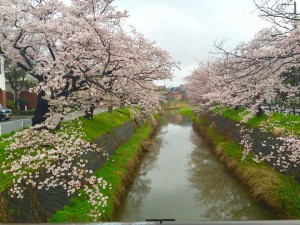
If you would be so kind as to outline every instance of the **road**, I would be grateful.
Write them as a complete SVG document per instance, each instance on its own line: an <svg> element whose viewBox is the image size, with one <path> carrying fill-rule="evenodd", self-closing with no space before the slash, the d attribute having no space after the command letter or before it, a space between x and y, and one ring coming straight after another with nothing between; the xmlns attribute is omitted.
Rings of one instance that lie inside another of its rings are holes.
<svg viewBox="0 0 300 225"><path fill-rule="evenodd" d="M29 116L11 116L11 119L7 121L3 120L0 120L0 123L5 123L18 120L25 119L29 119L33 117Z"/></svg>

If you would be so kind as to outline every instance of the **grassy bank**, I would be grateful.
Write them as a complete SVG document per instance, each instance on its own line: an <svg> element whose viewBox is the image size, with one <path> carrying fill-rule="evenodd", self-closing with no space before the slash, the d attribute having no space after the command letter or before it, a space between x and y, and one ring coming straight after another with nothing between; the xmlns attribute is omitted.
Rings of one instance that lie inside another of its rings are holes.
<svg viewBox="0 0 300 225"><path fill-rule="evenodd" d="M186 100L171 100L173 101L168 101L162 104L162 108L167 109L180 109L180 108L188 106L189 102Z"/></svg>
<svg viewBox="0 0 300 225"><path fill-rule="evenodd" d="M144 145L144 141L148 139L153 132L154 128L149 122L137 130L137 132L133 135L129 141L123 144L116 150L111 158L107 161L103 167L94 173L95 176L104 178L113 188L103 190L103 194L109 197L107 206L102 216L102 220L105 221L109 220L112 216L116 206L125 192L128 183L131 177L130 175L139 163L139 159ZM111 131L116 127L132 119L130 111L127 109L118 109L110 113L101 113L94 116L93 120L89 120L82 117L79 118L82 124L83 130L86 135L85 139L91 141L97 137L107 132ZM77 197L72 198L68 205L61 210L55 213L49 221L52 222L91 222L91 218L88 215L92 207L82 195ZM8 174L4 174L2 168L0 168L0 177L1 181L0 186L0 192L8 188L12 185L12 177ZM5 148L9 143L3 141L3 137L0 137L0 165L5 159ZM70 124L73 128L79 127L77 120L65 122ZM80 190L77 194L82 192L85 190Z"/></svg>
<svg viewBox="0 0 300 225"><path fill-rule="evenodd" d="M94 116L93 120L89 120L83 117L78 118L82 122L83 130L86 135L86 140L90 141L104 133L110 131L114 128L130 120L130 111L127 109L116 109L111 113L105 112ZM0 192L8 188L12 185L12 176L9 174L4 174L3 169L0 165L0 181L1 179L0 186ZM7 155L4 149L10 143L3 139L10 136L14 133L11 134L3 135L0 138L0 164L2 165ZM71 123L76 127L78 122L75 120L66 123Z"/></svg>
<svg viewBox="0 0 300 225"><path fill-rule="evenodd" d="M11 136L13 134L4 134L6 135L1 135L0 140L0 182L0 192L1 192L12 185L12 181L13 179L11 175L9 174L4 174L4 170L2 167L2 165L5 160L7 156L7 155L5 152L5 147L10 143L4 139L7 138Z"/></svg>
<svg viewBox="0 0 300 225"><path fill-rule="evenodd" d="M234 172L238 179L239 179L249 187L252 195L256 198L260 199L277 211L281 218L293 218L300 219L300 185L290 176L286 176L277 172L271 167L263 163L257 163L253 161L251 156L247 157L244 161L241 161L242 155L242 150L238 144L232 141L227 139L210 126L210 123L207 117L202 116L196 120L193 127L202 135L213 148L215 153L220 160L226 164L227 168Z"/></svg>
<svg viewBox="0 0 300 225"><path fill-rule="evenodd" d="M108 183L112 185L112 188L104 190L103 194L109 197L107 206L102 216L101 221L107 221L111 219L116 208L121 200L122 196L125 194L127 185L132 177L132 173L139 163L139 158L142 151L142 145L150 136L153 131L153 126L147 124L138 129L136 133L132 136L130 140L117 148L111 157L108 162L106 162L102 168L97 171L94 175L104 178ZM48 222L92 222L88 215L91 208L91 206L85 198L78 196L71 199L70 203L61 210L57 211Z"/></svg>
<svg viewBox="0 0 300 225"><path fill-rule="evenodd" d="M90 141L96 138L118 126L132 119L130 117L131 115L130 110L125 108L123 109L118 109L114 110L110 113L106 112L95 115L94 115L92 120L87 119L83 117L78 117L81 122L83 127L83 131L86 135L86 140ZM76 127L77 122L78 121L74 120L67 123L72 123L72 125Z"/></svg>
<svg viewBox="0 0 300 225"><path fill-rule="evenodd" d="M180 114L188 117L193 121L196 119L195 113L194 112L190 107L186 106L187 107L183 107L179 109Z"/></svg>

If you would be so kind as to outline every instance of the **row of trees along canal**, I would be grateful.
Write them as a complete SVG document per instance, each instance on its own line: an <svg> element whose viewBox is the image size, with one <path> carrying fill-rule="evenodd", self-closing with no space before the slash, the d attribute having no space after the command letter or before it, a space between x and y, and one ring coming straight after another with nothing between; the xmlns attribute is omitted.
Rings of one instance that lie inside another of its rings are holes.
<svg viewBox="0 0 300 225"><path fill-rule="evenodd" d="M32 91L38 94L38 102L33 120L33 127L15 134L10 140L10 145L6 148L8 155L4 165L6 172L12 174L14 183L11 192L21 199L23 195L23 183L41 188L62 186L70 195L80 188L85 188L87 193L91 193L89 200L95 207L91 214L96 220L101 211L101 205L105 204L105 199L98 189L107 185L105 181L96 178L83 169L84 162L73 163L83 154L82 149L86 151L100 151L96 147L83 139L83 135L78 127L70 127L66 124L62 125L65 115L72 111L80 109L88 109L100 106L112 109L116 105L139 106L144 112L149 113L157 108L159 96L155 91L153 80L171 79L173 69L179 66L173 62L167 52L155 46L153 42L149 41L132 27L130 31L125 22L128 15L126 11L118 11L111 0L97 0L91 1L77 0L66 3L56 0L22 0L18 1L2 0L0 7L0 52L4 57L9 66L7 70L22 70L37 81ZM39 168L45 168L46 176L42 177ZM94 205L97 200L100 206Z"/></svg>
<svg viewBox="0 0 300 225"><path fill-rule="evenodd" d="M283 104L289 105L294 104L295 96L299 96L299 91L300 85L295 78L299 77L298 69L299 71L300 36L299 34L300 30L298 14L292 10L292 6L296 7L296 4L292 4L287 0L264 0L261 4L254 1L261 17L272 23L272 26L264 29L257 33L253 39L246 43L242 43L231 50L224 49L224 42L215 43L215 48L219 56L213 60L206 62L202 62L186 79L187 83L188 95L195 103L200 105L200 110L210 110L215 106L236 108L242 105L248 113L244 118L244 122L254 115L260 116L262 112L261 106L266 98L274 98L279 93L284 94ZM255 160L268 160L276 158L276 166L281 166L283 171L287 170L291 167L296 167L300 162L300 143L299 134L286 131L282 137L278 137L282 142L282 146L275 146L272 152L268 155L258 154ZM245 151L245 156L251 150L252 142L250 135L246 132L241 142ZM296 126L298 124L290 124Z"/></svg>

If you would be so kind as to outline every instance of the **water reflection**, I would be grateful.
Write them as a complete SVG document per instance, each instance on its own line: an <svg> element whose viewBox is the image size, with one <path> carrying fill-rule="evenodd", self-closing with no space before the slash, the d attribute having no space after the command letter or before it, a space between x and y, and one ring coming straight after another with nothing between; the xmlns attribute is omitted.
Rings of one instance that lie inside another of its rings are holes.
<svg viewBox="0 0 300 225"><path fill-rule="evenodd" d="M134 182L126 196L126 200L130 201L130 203L125 202L121 205L120 210L116 213L115 218L116 221L122 221L121 216L126 213L126 214L130 214L134 215L135 213L140 211L141 206L143 205L143 201L148 193L150 192L151 188L151 179L147 178L147 173L157 167L157 159L161 144L161 140L160 137L154 137L152 142L151 149L143 159L142 158L143 162L140 167L135 176Z"/></svg>
<svg viewBox="0 0 300 225"><path fill-rule="evenodd" d="M194 149L191 153L188 161L189 168L187 172L187 179L191 182L191 187L195 190L194 199L199 207L203 207L204 209L200 216L204 219L215 220L244 220L267 219L271 219L275 217L257 203L252 200L244 186L239 183L236 179L226 172L224 166L218 163L215 157L204 143L202 139L192 131L190 140L194 145Z"/></svg>
<svg viewBox="0 0 300 225"><path fill-rule="evenodd" d="M263 208L252 201L247 192L241 184L226 171L222 164L217 161L215 157L199 137L194 132L191 125L191 121L187 118L180 115L175 111L168 111L156 136L151 150L144 158L141 166L137 173L133 184L115 219L117 221L141 221L152 218L173 218L180 221L201 220L235 220L258 219L269 219L274 217Z"/></svg>
<svg viewBox="0 0 300 225"><path fill-rule="evenodd" d="M186 117L179 114L177 110L166 110L165 113L164 120L163 118L164 124L164 125L168 126L166 125L170 124L184 126L189 126L191 125L191 121Z"/></svg>

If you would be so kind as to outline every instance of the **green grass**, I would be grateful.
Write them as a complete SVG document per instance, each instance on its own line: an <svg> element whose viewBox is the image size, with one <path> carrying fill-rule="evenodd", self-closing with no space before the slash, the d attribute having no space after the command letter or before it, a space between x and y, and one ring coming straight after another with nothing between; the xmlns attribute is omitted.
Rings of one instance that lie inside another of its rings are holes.
<svg viewBox="0 0 300 225"><path fill-rule="evenodd" d="M278 113L274 113L267 122L267 126L268 125L271 127L275 127L284 128L287 132L291 132L295 134L296 135L300 136L300 116L288 115L286 115Z"/></svg>
<svg viewBox="0 0 300 225"><path fill-rule="evenodd" d="M215 150L215 152L219 159L225 163L230 170L233 170L235 175L249 187L253 196L262 200L275 209L278 210L282 218L293 218L300 219L300 185L295 180L293 176L284 175L276 171L270 166L265 163L257 163L253 160L251 155L242 161L242 148L236 143L227 139L213 128L209 126L209 122L207 118L201 117L195 121L195 127L211 144Z"/></svg>
<svg viewBox="0 0 300 225"><path fill-rule="evenodd" d="M0 182L0 192L1 192L7 188L11 186L13 178L10 174L4 174L3 172L4 170L1 165L5 160L7 156L6 152L5 151L6 146L10 143L4 139L11 137L15 132L14 131L8 134L4 134L0 136Z"/></svg>
<svg viewBox="0 0 300 225"><path fill-rule="evenodd" d="M83 127L83 130L86 135L86 140L90 141L101 135L126 122L132 119L130 118L131 114L129 109L116 109L118 110L113 110L112 114L108 112L101 113L97 115L94 115L92 120L87 119L83 117L79 117L79 119L82 123ZM72 123L72 125L76 127L77 121L75 120L67 123Z"/></svg>
<svg viewBox="0 0 300 225"><path fill-rule="evenodd" d="M288 115L283 114L279 113L274 113L269 117L264 114L262 116L258 117L256 115L248 120L246 124L250 126L251 127L256 128L262 125L266 126L266 128L270 131L271 131L275 128L282 128L284 129L286 133L291 132L296 135L300 135L300 116ZM243 120L243 115L247 114L244 109L235 110L233 109L228 108L224 109L217 109L213 111L216 112L220 115L225 118L228 118L237 122L241 122L242 118Z"/></svg>
<svg viewBox="0 0 300 225"><path fill-rule="evenodd" d="M9 137L13 135L13 133L9 134L1 135L0 140L0 182L0 192L1 192L7 188L11 186L13 178L10 174L5 174L3 173L4 171L1 165L6 160L4 159L8 156L7 155L5 152L5 147L10 143L4 140L4 139Z"/></svg>
<svg viewBox="0 0 300 225"><path fill-rule="evenodd" d="M231 108L224 108L226 109L220 108L216 108L212 111L219 114L223 116L222 117L228 118L235 121L240 122L242 119L244 114L246 113L244 109L240 109L236 110Z"/></svg>
<svg viewBox="0 0 300 225"><path fill-rule="evenodd" d="M196 119L195 112L189 107L183 107L179 109L180 114L188 117L193 121Z"/></svg>
<svg viewBox="0 0 300 225"><path fill-rule="evenodd" d="M148 139L152 131L151 125L144 125L143 127L138 129L136 133L133 135L129 141L119 146L109 160L104 165L104 166L95 173L96 176L104 178L108 183L112 185L112 189L107 189L103 191L103 194L109 197L108 204L104 210L106 211L102 215L101 221L106 221L112 218L115 209L115 205L116 201L118 202L125 189L126 184L126 180L129 172L134 167L137 162L138 157L142 142ZM57 211L50 219L49 222L92 222L88 215L91 208L91 206L85 198L81 196L79 198L78 196L71 199L70 203L61 210Z"/></svg>
<svg viewBox="0 0 300 225"><path fill-rule="evenodd" d="M266 122L267 118L268 119L267 115L264 114L259 117L257 116L256 115L249 119L246 124L249 125L249 126L255 128L253 127L258 127L265 122Z"/></svg>

